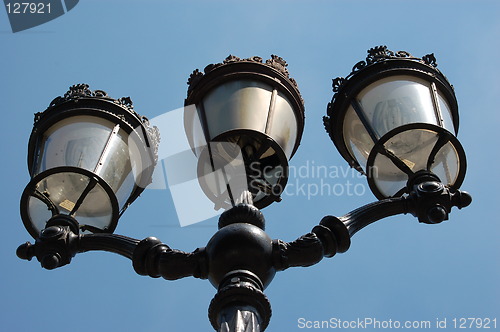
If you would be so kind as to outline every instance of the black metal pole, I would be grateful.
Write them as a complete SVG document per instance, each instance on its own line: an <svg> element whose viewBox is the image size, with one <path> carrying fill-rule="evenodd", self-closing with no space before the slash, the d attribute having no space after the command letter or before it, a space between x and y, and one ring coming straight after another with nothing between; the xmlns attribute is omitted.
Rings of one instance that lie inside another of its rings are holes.
<svg viewBox="0 0 500 332"><path fill-rule="evenodd" d="M232 306L234 307L222 309L219 316L220 321L220 325L219 332L261 332L261 319L256 309L252 307L248 306Z"/></svg>
<svg viewBox="0 0 500 332"><path fill-rule="evenodd" d="M210 321L215 330L221 332L259 332L264 331L269 323L271 315L271 306L269 301L262 291L263 286L257 276L249 271L240 270L228 273L228 276L222 281L217 293L211 301L208 312Z"/></svg>

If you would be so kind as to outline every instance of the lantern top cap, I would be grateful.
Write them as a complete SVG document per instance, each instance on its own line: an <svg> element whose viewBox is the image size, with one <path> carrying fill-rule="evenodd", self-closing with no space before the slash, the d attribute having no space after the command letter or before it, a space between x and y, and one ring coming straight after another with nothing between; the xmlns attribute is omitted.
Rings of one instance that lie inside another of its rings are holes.
<svg viewBox="0 0 500 332"><path fill-rule="evenodd" d="M333 92L337 93L347 82L348 80L359 72L376 64L388 61L397 60L410 61L428 66L434 71L442 76L447 81L446 77L437 68L437 62L433 52L432 53L425 55L420 58L414 56L406 51L397 51L395 52L390 50L384 45L371 48L367 51L368 54L365 59L360 61L354 65L350 74L346 77L338 77L334 79L332 84Z"/></svg>
<svg viewBox="0 0 500 332"><path fill-rule="evenodd" d="M108 96L107 92L100 90L91 90L88 84L76 84L69 87L69 89L63 96L59 96L53 99L50 103L47 109L43 112L35 113L35 118L34 120L35 124L43 117L46 112L58 106L67 102L76 101L80 99L87 98L97 99L115 104L121 107L140 121L147 120L147 118L140 115L134 110L133 103L130 97L124 97L117 99L112 98Z"/></svg>
<svg viewBox="0 0 500 332"><path fill-rule="evenodd" d="M189 101L193 95L193 91L200 87L200 82L204 81L209 76L215 77L219 73L223 75L227 73L231 73L235 74L240 73L247 73L251 71L258 73L266 74L276 76L275 78L282 78L296 95L299 99L298 102L303 106L304 102L299 90L297 82L290 75L287 68L288 65L283 58L273 54L270 59L264 61L262 57L257 56L253 56L249 58L240 58L230 54L222 63L210 64L206 66L202 72L198 69L194 70L187 81L188 87L187 96Z"/></svg>

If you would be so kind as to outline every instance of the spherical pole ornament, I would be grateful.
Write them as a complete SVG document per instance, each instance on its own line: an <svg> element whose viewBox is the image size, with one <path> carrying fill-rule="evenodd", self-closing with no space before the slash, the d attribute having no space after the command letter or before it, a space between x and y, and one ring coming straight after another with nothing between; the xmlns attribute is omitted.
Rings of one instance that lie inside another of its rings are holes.
<svg viewBox="0 0 500 332"><path fill-rule="evenodd" d="M36 113L34 125L29 141L28 152L28 168L32 179L23 192L21 199L21 216L24 224L28 231L34 238L38 238L48 221L54 218L77 224L80 231L93 232L114 232L119 217L151 181L154 167L157 161L157 154L159 139L158 129L149 125L147 118L141 116L134 111L129 97L114 99L101 90L91 91L86 83L72 86L64 96L55 98L44 112Z"/></svg>
<svg viewBox="0 0 500 332"><path fill-rule="evenodd" d="M334 96L328 106L324 122L326 130L340 153L348 163L362 173L367 175L370 188L377 198L398 197L408 192L407 182L418 173L426 172L434 174L448 187L453 190L458 189L463 181L466 169L466 160L464 151L456 136L459 124L458 106L453 87L437 68L436 59L432 53L418 59L405 51L394 52L389 50L385 45L369 49L366 60L358 62L346 78L339 77L333 80Z"/></svg>
<svg viewBox="0 0 500 332"><path fill-rule="evenodd" d="M253 197L253 203L257 208L262 208L280 199L288 178L288 161L298 148L304 127L304 105L295 80L289 76L286 62L280 57L272 55L271 59L264 62L259 56L243 59L230 55L221 63L208 65L203 73L195 69L188 81L189 86L185 105L184 124L189 143L198 159L198 178L203 191L215 204L216 209L220 207L229 208L238 202L237 196L242 192L249 191Z"/></svg>

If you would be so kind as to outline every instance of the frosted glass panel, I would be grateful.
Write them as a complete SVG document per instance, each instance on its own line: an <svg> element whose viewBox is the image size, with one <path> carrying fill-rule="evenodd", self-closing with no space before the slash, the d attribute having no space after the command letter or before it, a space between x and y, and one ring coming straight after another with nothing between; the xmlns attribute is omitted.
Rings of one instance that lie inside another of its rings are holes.
<svg viewBox="0 0 500 332"><path fill-rule="evenodd" d="M45 228L45 225L52 215L49 208L53 206L57 209L59 213L69 215L79 203L81 204L76 210L74 216L78 221L81 226L88 225L102 230L110 225L113 213L111 200L108 194L101 185L95 182L91 183L91 179L85 175L68 172L63 172L50 175L40 181L35 187L39 197L33 196L30 197L28 203L28 213L33 224L37 229L38 232ZM82 197L86 190L89 192Z"/></svg>
<svg viewBox="0 0 500 332"><path fill-rule="evenodd" d="M39 234L42 229L44 229L47 222L52 216L52 213L48 207L43 200L37 197L30 196L28 200L28 208L30 220L32 225L36 228L36 232Z"/></svg>
<svg viewBox="0 0 500 332"><path fill-rule="evenodd" d="M443 127L449 131L450 133L454 133L455 135L455 127L454 127L451 113L450 108L444 97L440 94L438 94L438 101L440 108L442 116L443 122Z"/></svg>
<svg viewBox="0 0 500 332"><path fill-rule="evenodd" d="M439 177L444 184L451 185L455 183L458 177L459 173L459 168L458 170L460 164L459 155L454 146L449 142L441 148L436 155L434 162L431 166L431 171Z"/></svg>
<svg viewBox="0 0 500 332"><path fill-rule="evenodd" d="M357 161L366 173L366 163L371 150L374 144L372 139L363 125L361 121L352 107L349 107L346 114L343 126L344 140L351 154Z"/></svg>
<svg viewBox="0 0 500 332"><path fill-rule="evenodd" d="M137 134L129 134L108 120L92 116L75 116L61 120L46 131L42 142L43 148L41 154L39 172L52 168L62 166L72 166L82 168L95 173L109 185L116 194L120 209L124 206L133 190L142 171L141 154L137 144L143 144Z"/></svg>
<svg viewBox="0 0 500 332"><path fill-rule="evenodd" d="M427 163L433 149L439 137L436 132L424 130L409 130L398 134L387 141L384 146L387 150L400 160L414 173L420 170L427 170ZM408 179L408 175L394 164L392 160L382 154L378 154L374 161L375 180L380 191L386 196L392 196L405 186Z"/></svg>
<svg viewBox="0 0 500 332"><path fill-rule="evenodd" d="M135 181L134 174L132 170L131 153L135 150L129 148L126 141L127 135L123 130L119 130L117 133L111 136L104 152L98 168L96 174L100 176L113 190L116 193L120 209L123 206L134 189ZM140 160L140 156L136 156L136 158L132 158L134 161ZM133 143L133 140L128 140L129 144ZM137 150L132 156L138 154Z"/></svg>
<svg viewBox="0 0 500 332"><path fill-rule="evenodd" d="M297 120L290 102L284 95L278 92L275 101L273 113L269 123L268 134L270 136L280 145L288 159L290 159L297 137Z"/></svg>
<svg viewBox="0 0 500 332"><path fill-rule="evenodd" d="M94 170L103 151L107 141L114 126L111 122L97 117L87 116L76 116L61 120L46 131L42 143L43 146L40 165L37 173L52 168L59 166L73 166L83 168L92 171Z"/></svg>
<svg viewBox="0 0 500 332"><path fill-rule="evenodd" d="M373 83L361 91L358 96L358 100L368 121L379 138L391 130L408 123L423 123L438 124L431 95L430 82L407 76L392 76Z"/></svg>
<svg viewBox="0 0 500 332"><path fill-rule="evenodd" d="M235 129L250 129L262 132L265 132L272 92L272 87L264 83L252 81L231 81L218 86L208 93L203 100L203 104L208 126L209 133L211 139L227 131Z"/></svg>
<svg viewBox="0 0 500 332"><path fill-rule="evenodd" d="M439 141L439 134L431 130L414 129L402 132L387 141L384 145L385 149L399 159L411 172L415 173L422 170L426 170L430 171L439 177L443 184L450 186L454 185L459 175L459 164L460 166L459 154L452 143L448 142L441 147L435 148ZM375 156L373 168L371 171L372 179L380 192L386 197L392 196L405 187L409 176L401 169L397 167L395 162L385 155L379 153Z"/></svg>

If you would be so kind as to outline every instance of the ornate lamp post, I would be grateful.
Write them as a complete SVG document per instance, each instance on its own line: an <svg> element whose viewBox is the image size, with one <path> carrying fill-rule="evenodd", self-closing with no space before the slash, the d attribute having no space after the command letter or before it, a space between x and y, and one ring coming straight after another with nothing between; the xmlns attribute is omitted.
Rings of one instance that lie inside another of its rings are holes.
<svg viewBox="0 0 500 332"><path fill-rule="evenodd" d="M217 208L226 207L219 220L219 229L205 246L190 253L172 249L154 237L140 240L112 234L119 216L150 181L159 139L158 131L132 110L129 98L114 100L101 91L91 92L86 85L73 86L65 96L56 98L45 112L37 115L29 146L28 164L32 178L21 198L21 215L26 228L36 241L21 245L16 252L20 258L29 260L36 256L44 268L51 269L68 264L76 253L92 250L106 250L131 258L136 273L172 280L190 276L209 280L218 290L209 307L209 319L217 331L264 331L270 321L271 307L263 291L271 282L276 272L295 266L310 266L349 248L351 237L366 225L389 216L410 213L424 223L438 223L447 219L453 205L460 208L470 205L471 195L458 190L463 180L466 166L464 151L455 136L458 129L458 107L452 87L437 68L433 54L418 59L405 52L392 53L385 47L369 49L367 60L358 63L348 77L334 80L334 96L324 120L327 131L343 157L354 167L368 176L368 182L378 201L359 208L341 217L326 216L308 233L293 242L270 239L264 230L266 221L259 209L277 201L286 184L288 162L298 147L304 126L304 106L296 83L289 75L284 60L275 56L265 62L259 57L240 59L230 55L223 63L207 66L203 73L195 70L190 78L185 110L184 124L191 147L198 160L198 176L201 187Z"/></svg>

